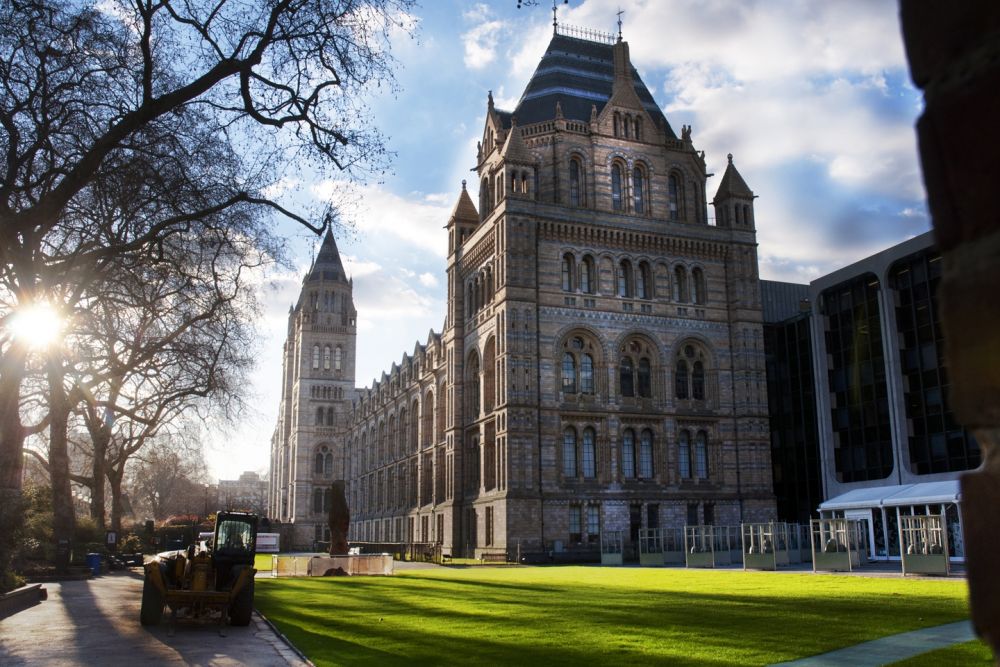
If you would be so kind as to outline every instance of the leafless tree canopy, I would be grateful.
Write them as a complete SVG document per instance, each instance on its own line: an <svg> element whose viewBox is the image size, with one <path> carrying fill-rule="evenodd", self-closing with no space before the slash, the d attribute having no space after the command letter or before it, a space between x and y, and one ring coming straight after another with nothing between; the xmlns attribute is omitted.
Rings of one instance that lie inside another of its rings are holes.
<svg viewBox="0 0 1000 667"><path fill-rule="evenodd" d="M0 503L18 498L25 435L47 429L56 529L69 502L68 429L81 422L95 441L92 487L103 495L103 473L119 487L130 448L157 434L158 424L206 399L221 407L238 403L248 363L254 308L244 272L279 256L281 243L269 232L268 217L287 216L318 233L330 224L332 211L294 210L265 194L289 168L308 169L320 179L342 172L353 178L384 168L388 157L381 134L369 123L365 100L372 87L393 88L390 36L408 30L411 0L0 0L0 277L0 325L20 306L44 299L74 318L62 356L51 354L41 367L17 341L0 334ZM130 427L131 445L114 442L109 414ZM6 567L5 528L0 524L0 568Z"/></svg>

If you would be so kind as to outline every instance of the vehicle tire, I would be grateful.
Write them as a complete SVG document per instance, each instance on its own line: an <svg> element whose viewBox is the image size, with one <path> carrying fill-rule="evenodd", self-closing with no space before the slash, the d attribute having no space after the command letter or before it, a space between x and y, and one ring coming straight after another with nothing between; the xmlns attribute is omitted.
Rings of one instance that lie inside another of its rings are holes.
<svg viewBox="0 0 1000 667"><path fill-rule="evenodd" d="M252 578L247 584L237 595L231 603L229 612L230 622L231 626L244 627L250 624L253 609L254 589L254 582Z"/></svg>
<svg viewBox="0 0 1000 667"><path fill-rule="evenodd" d="M162 620L164 605L163 597L160 592L147 576L144 579L140 615L140 619L141 625L146 626L158 625Z"/></svg>

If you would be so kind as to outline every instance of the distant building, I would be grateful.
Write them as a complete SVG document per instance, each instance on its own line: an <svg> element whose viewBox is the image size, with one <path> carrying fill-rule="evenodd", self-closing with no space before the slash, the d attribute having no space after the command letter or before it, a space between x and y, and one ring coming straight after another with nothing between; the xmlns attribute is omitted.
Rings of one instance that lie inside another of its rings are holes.
<svg viewBox="0 0 1000 667"><path fill-rule="evenodd" d="M281 538L292 547L310 548L318 542L329 538L328 515L332 480L344 477L344 437L350 422L355 389L356 312L353 300L353 281L347 277L332 233L327 233L315 260L304 278L297 302L289 309L287 335L283 349L282 391L277 423L272 436L270 469L266 508L268 517L292 526L289 533Z"/></svg>
<svg viewBox="0 0 1000 667"><path fill-rule="evenodd" d="M824 499L817 507L826 515L834 514L867 522L873 559L899 558L898 517L902 514L946 514L952 557L964 557L958 483L958 475L981 464L980 449L971 435L957 422L947 403L948 377L936 294L941 275L941 258L928 232L818 279L807 287L764 281L763 286L773 464L779 511L787 518L816 510L813 479L817 455ZM803 336L809 334L816 406L810 405ZM808 314L795 314L790 302L807 295L811 308ZM789 468L798 472L790 479Z"/></svg>
<svg viewBox="0 0 1000 667"><path fill-rule="evenodd" d="M268 481L255 472L248 471L241 474L237 480L219 480L217 490L217 502L219 506L215 509L253 512L264 517L267 513Z"/></svg>

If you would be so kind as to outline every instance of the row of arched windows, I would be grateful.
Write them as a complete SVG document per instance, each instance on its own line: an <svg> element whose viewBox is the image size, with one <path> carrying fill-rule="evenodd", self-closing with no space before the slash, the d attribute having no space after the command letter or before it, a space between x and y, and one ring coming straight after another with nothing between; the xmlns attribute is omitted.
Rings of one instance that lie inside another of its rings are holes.
<svg viewBox="0 0 1000 667"><path fill-rule="evenodd" d="M615 267L615 295L624 298L651 299L655 296L654 274L651 266L646 260L640 260L635 266L630 259L621 259ZM594 258L586 253L578 263L573 253L563 253L561 261L561 286L563 291L593 294L597 292L596 267ZM672 294L674 302L704 304L707 299L707 291L705 275L703 269L696 267L690 271L684 265L677 265L673 272L673 287Z"/></svg>
<svg viewBox="0 0 1000 667"><path fill-rule="evenodd" d="M595 394L597 390L596 381L600 358L600 348L588 335L571 335L565 339L560 349L561 357L559 361L561 393L565 396ZM620 350L617 363L618 395L625 398L651 398L654 392L653 381L658 351L643 337L635 336L627 340ZM688 342L679 349L675 358L674 398L678 399L700 401L707 400L707 375L709 356L700 345Z"/></svg>
<svg viewBox="0 0 1000 667"><path fill-rule="evenodd" d="M324 345L322 353L322 366L324 370L331 370L331 360L332 358L333 369L338 371L342 370L342 360L343 354L341 346L337 346L331 351L331 345ZM320 347L317 343L313 348L312 368L316 370L320 369L321 359Z"/></svg>
<svg viewBox="0 0 1000 667"><path fill-rule="evenodd" d="M328 446L324 445L317 449L314 456L314 475L322 475L326 477L331 477L333 470L333 455Z"/></svg>
<svg viewBox="0 0 1000 667"><path fill-rule="evenodd" d="M625 138L630 138L638 140L642 140L642 118L640 115L624 114L616 111L613 115L613 136Z"/></svg>
<svg viewBox="0 0 1000 667"><path fill-rule="evenodd" d="M328 385L322 386L313 385L310 389L310 394L311 398L322 399L343 399L343 389L340 387L336 387Z"/></svg>
<svg viewBox="0 0 1000 667"><path fill-rule="evenodd" d="M678 437L678 445L679 455L678 464L680 477L687 480L694 479L707 479L709 473L707 447L708 438L705 430L699 430L693 435L688 429L681 431Z"/></svg>
<svg viewBox="0 0 1000 667"><path fill-rule="evenodd" d="M630 168L619 158L611 163L610 173L611 185L611 210L616 211L629 212L637 214L650 214L650 171L644 163L638 161ZM592 205L587 190L587 175L584 158L579 155L572 155L569 160L568 172L569 205L577 207L586 207ZM667 180L668 208L668 218L673 221L679 220L685 210L684 194L685 190L685 182L681 172L674 170L669 173ZM697 219L701 220L699 189L694 187Z"/></svg>
<svg viewBox="0 0 1000 667"><path fill-rule="evenodd" d="M316 408L315 425L320 426L334 426L334 407L327 407L319 406Z"/></svg>
<svg viewBox="0 0 1000 667"><path fill-rule="evenodd" d="M622 162L616 161L612 163L611 172L612 210L617 211L625 211L630 209L632 213L641 214L649 213L646 209L646 202L648 198L648 181L646 169L638 164L631 169L631 183L626 182L627 168ZM631 206L629 206L628 199L629 193L631 193Z"/></svg>
<svg viewBox="0 0 1000 667"><path fill-rule="evenodd" d="M332 489L326 489L316 488L313 492L313 514L329 513L332 503Z"/></svg>
<svg viewBox="0 0 1000 667"><path fill-rule="evenodd" d="M597 477L597 458L596 431L588 425L579 431L575 426L566 426L563 431L562 452L562 473L565 478L593 479ZM654 435L651 429L636 430L627 427L621 435L621 474L624 479L652 479L655 473L654 458ZM694 433L685 428L678 435L678 473L682 480L707 479L709 475L708 448L708 436L706 430L699 430Z"/></svg>
<svg viewBox="0 0 1000 667"><path fill-rule="evenodd" d="M472 278L466 283L466 316L470 318L483 307L492 300L494 289L494 283L492 267L486 265Z"/></svg>

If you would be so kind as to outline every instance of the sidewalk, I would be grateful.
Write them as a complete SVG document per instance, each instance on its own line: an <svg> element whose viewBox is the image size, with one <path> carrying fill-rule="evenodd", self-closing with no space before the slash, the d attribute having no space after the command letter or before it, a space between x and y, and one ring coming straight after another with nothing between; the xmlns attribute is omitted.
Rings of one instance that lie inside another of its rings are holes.
<svg viewBox="0 0 1000 667"><path fill-rule="evenodd" d="M840 649L820 655L779 664L771 667L877 667L910 658L937 649L976 639L970 620L898 634Z"/></svg>
<svg viewBox="0 0 1000 667"><path fill-rule="evenodd" d="M142 577L135 573L116 573L89 580L45 584L49 600L3 620L0 624L0 664L7 666L35 665L58 666L95 666L149 664L276 667L307 665L255 614L249 627L227 627L225 637L220 636L217 623L180 620L173 638L168 636L168 612L160 626L146 629L139 624Z"/></svg>

